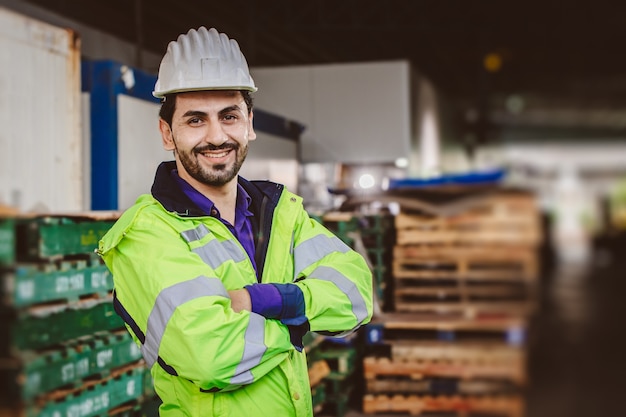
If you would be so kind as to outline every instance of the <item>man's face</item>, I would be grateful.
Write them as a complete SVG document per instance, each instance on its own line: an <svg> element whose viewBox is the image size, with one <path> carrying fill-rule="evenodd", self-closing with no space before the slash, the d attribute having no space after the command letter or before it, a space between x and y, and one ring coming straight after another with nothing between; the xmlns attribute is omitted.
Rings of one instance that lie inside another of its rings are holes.
<svg viewBox="0 0 626 417"><path fill-rule="evenodd" d="M246 105L240 93L235 91L201 91L177 94L176 105L172 120L171 128L164 120L159 121L165 150L175 150L177 166L180 176L197 189L203 186L222 187L235 179L246 157L248 150L248 142L256 138L252 123L252 114L248 114Z"/></svg>

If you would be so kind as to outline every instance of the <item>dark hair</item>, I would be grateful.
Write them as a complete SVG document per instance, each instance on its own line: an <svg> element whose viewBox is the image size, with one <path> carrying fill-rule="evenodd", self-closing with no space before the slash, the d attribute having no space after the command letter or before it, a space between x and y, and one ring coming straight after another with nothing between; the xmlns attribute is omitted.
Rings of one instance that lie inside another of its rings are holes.
<svg viewBox="0 0 626 417"><path fill-rule="evenodd" d="M172 122L174 111L175 113L176 99L177 93L165 94L165 96L161 102L161 106L159 112L159 117L166 121L170 127ZM252 112L253 106L253 99L250 91L246 90L239 90L243 98L248 110L248 113Z"/></svg>

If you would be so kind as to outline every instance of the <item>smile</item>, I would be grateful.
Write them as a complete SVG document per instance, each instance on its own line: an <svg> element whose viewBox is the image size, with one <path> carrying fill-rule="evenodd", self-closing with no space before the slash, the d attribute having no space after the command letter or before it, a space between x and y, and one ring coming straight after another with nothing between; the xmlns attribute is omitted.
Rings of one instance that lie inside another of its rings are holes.
<svg viewBox="0 0 626 417"><path fill-rule="evenodd" d="M214 159L222 158L226 156L230 153L230 150L226 151L225 151L217 153L201 153L204 157L211 158L216 158Z"/></svg>

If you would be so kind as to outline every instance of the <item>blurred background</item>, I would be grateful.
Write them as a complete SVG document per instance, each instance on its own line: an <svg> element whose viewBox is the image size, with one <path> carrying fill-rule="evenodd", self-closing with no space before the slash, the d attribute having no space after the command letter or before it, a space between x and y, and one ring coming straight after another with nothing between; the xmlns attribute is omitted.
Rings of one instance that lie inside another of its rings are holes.
<svg viewBox="0 0 626 417"><path fill-rule="evenodd" d="M170 41L191 28L214 27L240 42L256 83L254 123L260 139L253 143L242 176L279 181L304 197L307 211L371 260L378 314L354 339L339 341L312 335L308 349L316 415L497 415L537 417L622 415L620 396L626 365L622 332L624 273L626 253L626 55L621 51L626 35L622 19L626 6L620 2L510 1L353 0L296 2L284 0L182 1L0 0L0 144L0 264L2 268L2 383L8 387L0 405L2 415L80 415L153 415L158 405L137 351L108 307L112 278L91 252L97 239L138 195L149 191L156 165L172 156L162 150L157 125L159 102L151 96L160 60Z"/></svg>

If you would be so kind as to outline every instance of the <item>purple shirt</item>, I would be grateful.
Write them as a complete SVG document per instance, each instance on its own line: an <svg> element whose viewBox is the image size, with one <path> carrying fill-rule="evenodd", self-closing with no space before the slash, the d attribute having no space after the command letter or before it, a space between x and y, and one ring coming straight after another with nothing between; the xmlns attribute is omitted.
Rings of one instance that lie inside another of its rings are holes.
<svg viewBox="0 0 626 417"><path fill-rule="evenodd" d="M238 184L237 198L235 212L235 224L234 226L221 217L220 213L211 200L202 194L179 176L177 170L173 170L172 175L181 187L182 191L207 215L219 219L223 224L227 226L246 251L253 266L256 272L254 236L250 217L255 216L249 209L251 198L242 186Z"/></svg>

